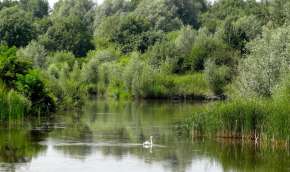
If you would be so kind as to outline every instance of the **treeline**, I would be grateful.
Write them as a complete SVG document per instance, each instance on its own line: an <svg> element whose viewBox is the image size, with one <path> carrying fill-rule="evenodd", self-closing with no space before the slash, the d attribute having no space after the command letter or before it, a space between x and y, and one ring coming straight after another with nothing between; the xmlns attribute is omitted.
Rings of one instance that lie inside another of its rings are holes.
<svg viewBox="0 0 290 172"><path fill-rule="evenodd" d="M2 117L13 112L5 104L12 104L13 100L9 99L9 94L17 94L23 102L23 113L28 109L33 112L53 111L58 104L64 107L80 105L84 97L91 96L98 96L120 98L206 98L215 96L215 98L236 97L272 97L274 90L289 78L289 37L290 3L286 0L266 0L259 2L252 0L220 0L212 4L204 0L155 0L151 1L141 0L107 0L103 3L98 5L91 0L61 0L55 4L54 8L50 9L47 0L23 0L17 1L5 0L0 2L0 37L1 45L0 59L1 83L3 90L0 106L7 107L0 110Z"/></svg>

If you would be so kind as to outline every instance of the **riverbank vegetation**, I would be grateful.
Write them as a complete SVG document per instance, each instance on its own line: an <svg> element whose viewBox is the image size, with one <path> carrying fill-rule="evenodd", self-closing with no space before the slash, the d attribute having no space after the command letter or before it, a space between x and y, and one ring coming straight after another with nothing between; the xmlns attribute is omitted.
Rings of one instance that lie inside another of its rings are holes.
<svg viewBox="0 0 290 172"><path fill-rule="evenodd" d="M236 139L251 140L257 143L263 142L264 143L271 143L289 145L289 116L290 111L289 106L289 99L277 100L256 98L251 99L239 98L241 99L228 100L224 102L218 102L207 108L193 114L191 118L187 119L182 125L183 128L195 137L207 137Z"/></svg>
<svg viewBox="0 0 290 172"><path fill-rule="evenodd" d="M289 74L289 47L290 43L288 2L284 0L273 0L257 2L253 0L221 0L211 3L204 0L155 0L151 2L144 0L106 0L101 4L97 4L91 0L59 0L51 10L46 0L22 0L18 1L6 0L0 2L0 77L2 93L0 113L4 120L9 116L21 116L29 114L45 114L54 111L58 108L80 107L86 97L102 97L120 99L226 99L228 101L217 104L215 110L208 110L206 117L219 118L214 114L224 110L233 109L228 115L235 115L249 108L249 120L255 118L256 108L264 110L264 107L276 109L277 113L271 112L258 112L266 116L277 114L279 118L284 119L282 109L289 110L287 104L289 100L287 91ZM14 108L13 101L18 102L19 109L11 111L10 106ZM233 117L234 123L230 122L222 127L228 129L228 125L234 125L237 117ZM244 131L248 130L242 124L238 126ZM282 108L274 108L275 104L285 106Z"/></svg>
<svg viewBox="0 0 290 172"><path fill-rule="evenodd" d="M262 33L259 37L249 42L246 46L248 52L244 55L246 56L240 60L237 70L237 75L233 82L227 86L229 99L223 102L219 102L214 104L205 110L195 113L185 124L185 128L196 136L204 136L228 138L237 138L254 140L256 143L263 142L269 142L289 144L289 130L287 126L289 126L290 102L290 79L289 73L290 69L288 46L289 48L289 26L285 23L283 26L271 28L264 26Z"/></svg>

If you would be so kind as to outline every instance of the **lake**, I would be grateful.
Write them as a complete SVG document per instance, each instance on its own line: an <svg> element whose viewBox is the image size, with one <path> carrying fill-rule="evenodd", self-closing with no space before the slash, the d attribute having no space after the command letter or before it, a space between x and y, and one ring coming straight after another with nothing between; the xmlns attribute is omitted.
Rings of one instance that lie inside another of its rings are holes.
<svg viewBox="0 0 290 172"><path fill-rule="evenodd" d="M160 102L156 101L146 102L123 102L101 101L93 101L86 104L82 110L60 112L49 118L39 118L28 122L23 120L21 127L0 127L0 171L23 172L94 172L98 171L111 172L189 172L194 171L207 172L240 171L290 171L290 150L268 147L261 148L250 143L242 143L238 140L219 140L195 139L180 133L177 123L189 117L196 110L208 106L200 103ZM151 136L153 136L154 147L147 149L141 144Z"/></svg>

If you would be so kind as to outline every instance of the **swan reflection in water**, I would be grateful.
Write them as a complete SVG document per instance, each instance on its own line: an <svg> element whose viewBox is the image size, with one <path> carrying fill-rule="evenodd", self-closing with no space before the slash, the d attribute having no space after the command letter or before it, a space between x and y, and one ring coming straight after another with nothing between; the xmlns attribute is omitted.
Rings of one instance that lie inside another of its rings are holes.
<svg viewBox="0 0 290 172"><path fill-rule="evenodd" d="M150 148L150 153L152 153L153 141L153 136L150 136L150 140L144 142L143 144L143 148L148 149Z"/></svg>

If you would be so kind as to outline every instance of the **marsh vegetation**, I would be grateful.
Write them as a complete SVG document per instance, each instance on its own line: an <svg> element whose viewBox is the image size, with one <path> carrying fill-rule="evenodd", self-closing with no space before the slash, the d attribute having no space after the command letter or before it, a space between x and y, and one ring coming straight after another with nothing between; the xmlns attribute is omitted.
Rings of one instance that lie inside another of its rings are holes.
<svg viewBox="0 0 290 172"><path fill-rule="evenodd" d="M106 0L101 4L97 4L92 0L60 0L50 9L47 0L2 0L0 4L0 122L17 123L28 123L34 118L54 118L54 112L72 111L76 112L84 108L87 100L98 101L102 99L123 101L162 100L186 101L191 100L209 103L208 105L191 111L185 111L186 115L179 119L181 131L194 136L212 138L237 138L241 141L248 140L258 143L269 143L289 148L290 119L290 2L286 0L218 0L213 3L202 0L150 0ZM123 122L120 115L118 119L100 118L104 121L94 121L99 125L84 125L73 127L72 131L61 131L74 133L89 142L93 133L87 130L92 126L108 133L118 132L118 137L129 136L131 141L141 141L140 137L135 133L143 119L136 122L137 127L128 131L126 127L109 130L111 126L107 126L106 120L117 120ZM80 120L92 120L95 116L88 118L73 114L68 114L71 125ZM23 142L24 147L33 152L27 157L31 159L41 148L31 148L31 142ZM164 157L175 157L178 164L182 153L165 152ZM67 149L62 152L78 154L77 150ZM84 136L74 130L88 131ZM158 115L150 120L154 125L155 120L159 120ZM15 139L24 138L25 134L20 133ZM173 138L163 136L165 143ZM126 116L125 120L134 118L134 116ZM220 154L221 159L229 154ZM173 111L172 116L179 114ZM119 150L114 150L117 155ZM178 141L176 137L174 143Z"/></svg>

